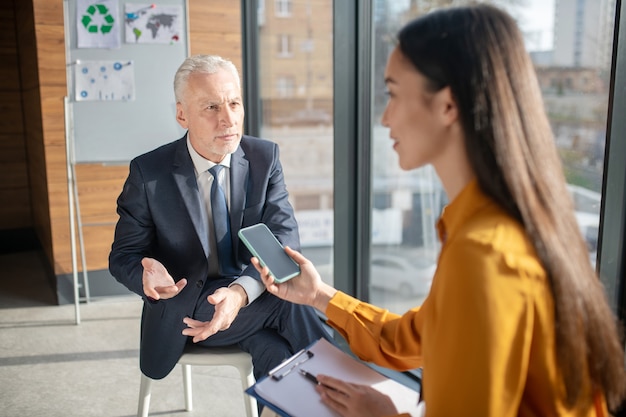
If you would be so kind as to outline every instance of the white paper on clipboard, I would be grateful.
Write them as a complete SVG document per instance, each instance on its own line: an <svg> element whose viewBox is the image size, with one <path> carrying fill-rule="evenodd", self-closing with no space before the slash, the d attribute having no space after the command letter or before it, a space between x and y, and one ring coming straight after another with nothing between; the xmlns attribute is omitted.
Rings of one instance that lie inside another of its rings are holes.
<svg viewBox="0 0 626 417"><path fill-rule="evenodd" d="M383 393L389 395L400 413L408 413L412 415L419 415L419 393L408 387L379 373L345 353L325 339L320 339L307 350L314 354L310 356L299 352L299 356L286 361L279 371L281 372L279 380L269 377L263 378L247 391L267 403L271 404L291 417L337 417L337 415L324 405L320 400L319 395L315 390L315 384L304 377L298 370L303 369L315 375L322 374L327 375L350 382L368 385Z"/></svg>

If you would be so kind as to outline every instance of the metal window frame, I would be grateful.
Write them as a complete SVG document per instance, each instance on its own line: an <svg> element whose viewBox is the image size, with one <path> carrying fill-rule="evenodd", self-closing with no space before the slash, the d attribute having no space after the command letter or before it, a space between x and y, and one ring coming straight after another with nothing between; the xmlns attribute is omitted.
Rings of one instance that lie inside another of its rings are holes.
<svg viewBox="0 0 626 417"><path fill-rule="evenodd" d="M606 289L610 304L622 322L626 322L626 273L625 254L626 249L624 245L626 224L626 120L623 116L626 112L626 29L622 24L622 19L626 14L626 6L621 0L617 0L615 23L607 123L607 140L605 148L602 197L600 223L598 241L598 253L597 264L599 275Z"/></svg>
<svg viewBox="0 0 626 417"><path fill-rule="evenodd" d="M243 100L246 111L246 116L244 120L244 131L249 135L260 137L261 125L262 104L260 96L259 71L259 46L257 33L258 23L258 17L257 13L258 5L258 0L241 0L242 36L242 62Z"/></svg>
<svg viewBox="0 0 626 417"><path fill-rule="evenodd" d="M372 33L371 26L371 2L354 0L352 1L335 1L333 13L334 65L334 152L334 267L335 287L364 300L369 300L369 267L371 234L370 230L371 172L370 166L371 156L371 89L372 69L370 49Z"/></svg>

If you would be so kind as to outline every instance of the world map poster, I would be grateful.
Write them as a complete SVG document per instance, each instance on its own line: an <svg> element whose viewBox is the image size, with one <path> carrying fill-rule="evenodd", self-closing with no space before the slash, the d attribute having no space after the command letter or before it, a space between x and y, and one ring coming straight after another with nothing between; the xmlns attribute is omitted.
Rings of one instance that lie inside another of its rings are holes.
<svg viewBox="0 0 626 417"><path fill-rule="evenodd" d="M158 44L175 44L181 42L183 23L183 6L167 5L143 4L136 4L126 3L124 17L125 21L125 43Z"/></svg>

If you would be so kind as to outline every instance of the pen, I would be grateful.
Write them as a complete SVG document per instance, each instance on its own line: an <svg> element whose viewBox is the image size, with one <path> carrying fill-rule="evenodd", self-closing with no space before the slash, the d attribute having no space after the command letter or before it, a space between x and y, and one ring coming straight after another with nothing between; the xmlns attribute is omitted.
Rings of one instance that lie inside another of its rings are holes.
<svg viewBox="0 0 626 417"><path fill-rule="evenodd" d="M309 372L303 369L299 369L300 374L301 374L310 381L316 384L317 385L321 385L326 388L336 391L337 390L327 385L320 383L316 376Z"/></svg>

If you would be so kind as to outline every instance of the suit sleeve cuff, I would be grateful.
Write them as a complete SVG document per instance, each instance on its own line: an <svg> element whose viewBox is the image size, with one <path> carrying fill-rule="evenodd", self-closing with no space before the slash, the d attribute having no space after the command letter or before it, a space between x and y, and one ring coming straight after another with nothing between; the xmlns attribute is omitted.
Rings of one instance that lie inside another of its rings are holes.
<svg viewBox="0 0 626 417"><path fill-rule="evenodd" d="M236 284L240 285L246 293L248 298L248 303L246 306L250 304L255 300L265 291L265 287L263 283L249 276L244 275L238 278L229 285L229 287Z"/></svg>

